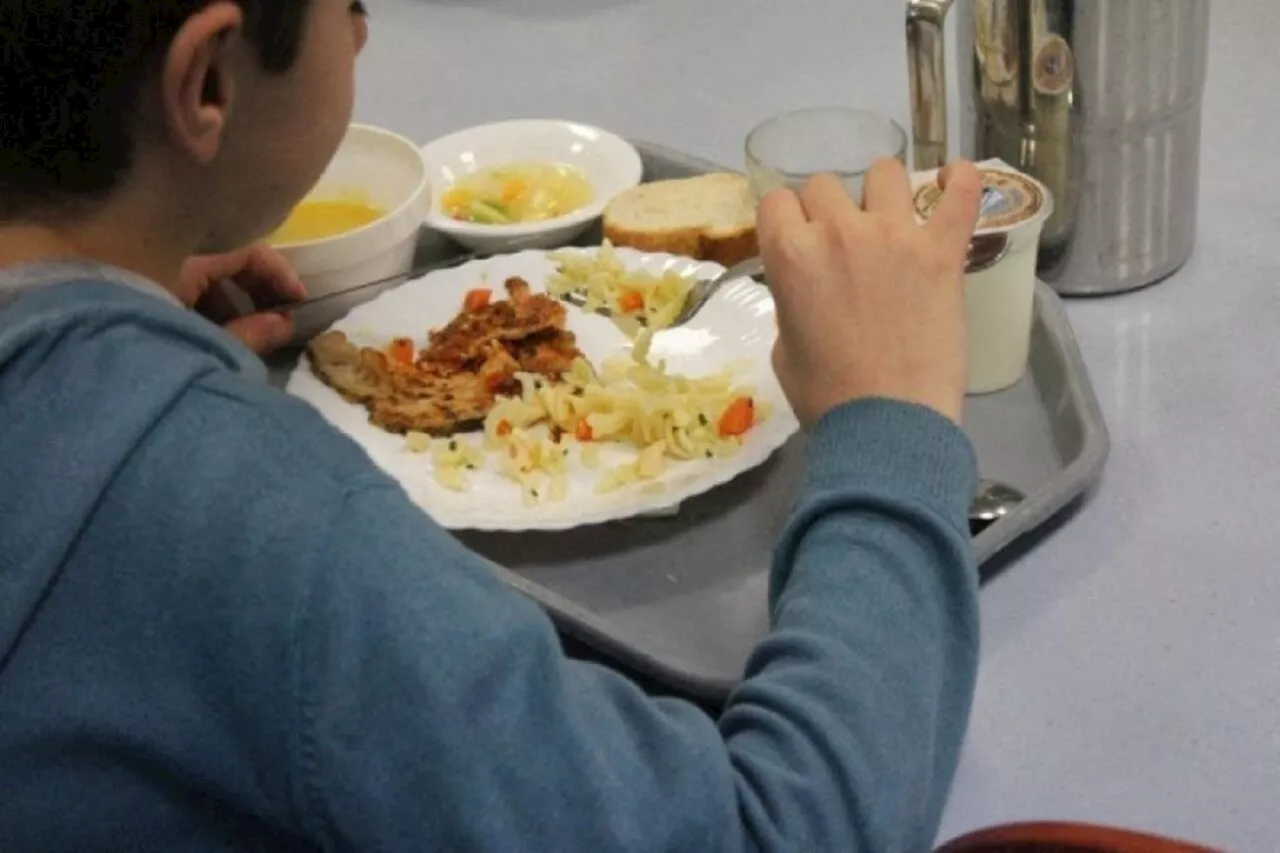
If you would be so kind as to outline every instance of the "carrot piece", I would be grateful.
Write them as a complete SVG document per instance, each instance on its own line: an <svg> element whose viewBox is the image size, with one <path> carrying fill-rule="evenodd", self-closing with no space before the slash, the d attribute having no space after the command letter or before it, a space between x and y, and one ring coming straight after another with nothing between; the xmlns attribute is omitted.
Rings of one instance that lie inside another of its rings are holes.
<svg viewBox="0 0 1280 853"><path fill-rule="evenodd" d="M644 297L639 291L629 290L621 294L618 301L620 310L625 314L635 313L644 309Z"/></svg>
<svg viewBox="0 0 1280 853"><path fill-rule="evenodd" d="M588 420L584 417L577 422L575 430L575 437L580 441L588 442L593 440L593 432Z"/></svg>
<svg viewBox="0 0 1280 853"><path fill-rule="evenodd" d="M519 179L511 179L504 184L501 195L502 201L508 204L512 203L520 199L525 193L527 188L525 182Z"/></svg>
<svg viewBox="0 0 1280 853"><path fill-rule="evenodd" d="M388 348L389 354L393 360L402 364L412 364L414 357L414 345L412 340L408 338L397 338L392 340Z"/></svg>
<svg viewBox="0 0 1280 853"><path fill-rule="evenodd" d="M511 434L512 430L512 426L508 420L501 420L496 427L496 434L501 437L504 437Z"/></svg>
<svg viewBox="0 0 1280 853"><path fill-rule="evenodd" d="M752 397L744 396L733 399L719 420L718 425L718 434L723 437L739 436L744 434L752 427L754 420L754 403Z"/></svg>
<svg viewBox="0 0 1280 853"><path fill-rule="evenodd" d="M480 310L489 305L491 297L491 290L486 288L477 288L468 292L464 299L464 310L468 312L472 312Z"/></svg>

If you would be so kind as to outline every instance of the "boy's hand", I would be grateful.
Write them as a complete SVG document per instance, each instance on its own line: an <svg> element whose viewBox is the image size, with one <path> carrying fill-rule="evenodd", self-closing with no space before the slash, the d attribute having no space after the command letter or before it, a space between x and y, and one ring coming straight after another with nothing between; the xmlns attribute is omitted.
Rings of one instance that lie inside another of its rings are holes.
<svg viewBox="0 0 1280 853"><path fill-rule="evenodd" d="M877 396L923 404L959 423L967 384L967 349L962 284L968 243L976 221L982 182L974 166L964 161L949 165L940 178L945 192L926 226L916 224L911 188L904 167L894 159L876 162L864 180L864 208L857 206L834 176L813 177L799 194L782 188L761 201L758 223L761 251L778 311L779 336L774 350L774 365L781 384L802 424L811 425L830 409L854 399Z"/></svg>
<svg viewBox="0 0 1280 853"><path fill-rule="evenodd" d="M293 320L284 312L263 309L305 299L306 291L300 279L280 253L264 245L256 245L232 253L191 257L184 266L181 275L181 292L188 295L195 310L219 324L255 352L264 355L289 342L293 333ZM252 310L238 310L234 297L225 285L229 281L252 301Z"/></svg>

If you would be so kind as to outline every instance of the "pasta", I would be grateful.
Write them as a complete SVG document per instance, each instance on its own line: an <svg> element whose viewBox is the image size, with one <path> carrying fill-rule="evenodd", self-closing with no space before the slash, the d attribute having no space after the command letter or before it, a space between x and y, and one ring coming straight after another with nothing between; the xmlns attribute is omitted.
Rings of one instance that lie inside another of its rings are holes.
<svg viewBox="0 0 1280 853"><path fill-rule="evenodd" d="M671 271L658 275L641 270L627 270L610 243L606 241L595 254L565 251L550 254L558 269L547 281L547 292L554 297L575 294L585 299L584 310L592 311L605 307L629 336L641 329L662 329L670 326L679 313L693 284L693 279Z"/></svg>
<svg viewBox="0 0 1280 853"><path fill-rule="evenodd" d="M598 374L586 360L578 359L561 381L553 382L532 374L519 374L521 395L500 398L485 421L482 447L460 438L436 439L420 432L406 437L409 451L430 454L434 479L447 489L466 490L468 472L482 469L489 454L496 456L498 473L520 485L526 503L562 500L567 494L567 473L574 447L582 467L595 470L601 466L601 445L629 447L636 453L632 459L604 471L596 486L596 493L606 493L643 481L657 490L670 462L733 456L740 448L744 433L771 414L771 406L754 398L752 388L735 385L729 369L704 377L688 377L667 373L664 363L652 364L647 360L647 338L641 337L631 358L612 358Z"/></svg>
<svg viewBox="0 0 1280 853"><path fill-rule="evenodd" d="M731 456L739 450L743 434L771 413L767 404L756 402L752 388L735 386L730 370L709 376L692 378L667 373L664 363L652 364L647 360L648 336L642 336L633 351L633 359L611 359L598 375L585 360L577 360L561 382L550 382L532 375L520 374L521 396L499 400L484 423L485 437L489 447L516 446L531 426L544 423L551 429L547 441L558 447L569 436L580 445L583 465L590 468L599 465L597 445L606 441L634 448L639 453L634 460L608 471L599 482L596 491L609 492L638 481L655 480L666 471L667 461ZM560 465L568 455L567 451L557 458Z"/></svg>
<svg viewBox="0 0 1280 853"><path fill-rule="evenodd" d="M485 456L482 449L466 441L457 438L435 439L429 434L418 432L411 432L406 435L406 447L412 452L430 454L432 464L433 476L440 485L455 491L464 491L468 484L464 473L469 470L476 470L484 466Z"/></svg>
<svg viewBox="0 0 1280 853"><path fill-rule="evenodd" d="M561 500L567 495L566 470L566 460L570 449L544 435L535 435L524 429L511 431L503 443L505 451L498 454L500 473L520 484L526 505L532 504L543 498L553 501Z"/></svg>

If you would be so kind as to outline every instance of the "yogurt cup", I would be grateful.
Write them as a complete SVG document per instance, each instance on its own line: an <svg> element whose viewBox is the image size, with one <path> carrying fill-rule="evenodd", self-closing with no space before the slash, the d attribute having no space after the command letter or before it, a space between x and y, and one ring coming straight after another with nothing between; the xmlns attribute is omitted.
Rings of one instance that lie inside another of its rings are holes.
<svg viewBox="0 0 1280 853"><path fill-rule="evenodd" d="M984 394L999 391L1016 384L1027 370L1033 314L1039 234L1053 209L1052 194L1042 183L995 158L977 164L982 176L984 191L965 276L965 299L969 365L968 394ZM911 175L917 216L922 223L931 215L942 193L937 181L938 169Z"/></svg>

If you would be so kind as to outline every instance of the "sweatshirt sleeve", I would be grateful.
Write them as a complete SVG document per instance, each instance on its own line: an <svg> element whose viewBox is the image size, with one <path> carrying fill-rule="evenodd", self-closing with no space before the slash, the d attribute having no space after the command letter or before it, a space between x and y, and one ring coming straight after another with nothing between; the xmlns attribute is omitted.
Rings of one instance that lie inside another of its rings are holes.
<svg viewBox="0 0 1280 853"><path fill-rule="evenodd" d="M717 723L686 702L649 697L624 678L601 666L566 659L550 621L534 604L508 588L486 563L435 527L395 487L367 486L349 491L328 527L329 546L297 623L295 797L312 839L328 849L739 851L748 850L915 851L931 845L954 769L972 695L977 643L976 578L965 527L965 509L975 481L973 452L960 429L925 409L888 401L862 401L833 411L813 430L798 504L778 549L770 593L775 628L753 653L746 677Z"/></svg>

